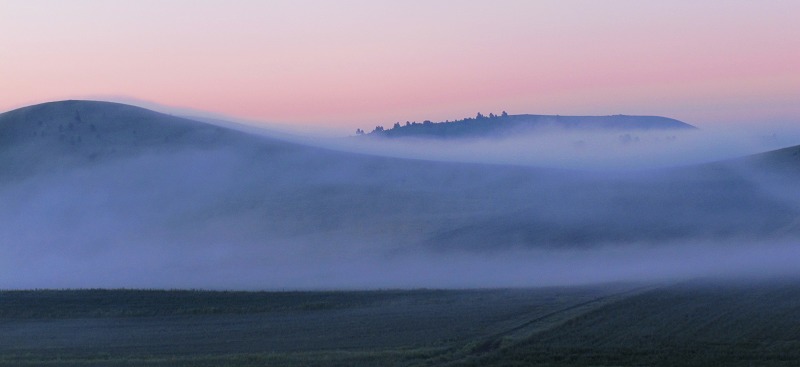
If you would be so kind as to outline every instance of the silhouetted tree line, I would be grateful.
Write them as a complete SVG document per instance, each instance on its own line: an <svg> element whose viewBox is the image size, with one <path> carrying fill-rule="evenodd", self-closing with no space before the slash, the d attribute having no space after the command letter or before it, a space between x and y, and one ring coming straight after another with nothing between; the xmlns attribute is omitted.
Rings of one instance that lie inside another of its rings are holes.
<svg viewBox="0 0 800 367"><path fill-rule="evenodd" d="M400 122L395 122L392 128L387 130L382 126L376 126L371 132L367 133L360 128L356 130L356 135L360 135L380 133L387 131L420 125L425 126L436 124L453 124L479 120L489 120L501 118L505 118L509 116L506 111L501 111L503 112L499 115L490 112L488 116L482 114L481 112L478 112L475 117L468 117L458 120L451 121L447 120L443 122L435 123L429 120L426 120L421 123L415 121L413 122L406 121L402 126Z"/></svg>

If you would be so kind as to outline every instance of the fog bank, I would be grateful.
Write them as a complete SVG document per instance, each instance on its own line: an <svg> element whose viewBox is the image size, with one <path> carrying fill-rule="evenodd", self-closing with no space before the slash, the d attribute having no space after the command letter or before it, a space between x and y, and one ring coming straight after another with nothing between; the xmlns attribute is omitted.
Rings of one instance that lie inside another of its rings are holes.
<svg viewBox="0 0 800 367"><path fill-rule="evenodd" d="M724 128L717 126L693 130L609 131L578 131L554 130L508 137L479 139L387 138L367 136L343 140L321 139L306 140L308 144L320 145L333 149L396 157L448 161L519 165L600 171L605 170L633 170L688 165L729 159L800 144L800 125L784 124L753 127L737 126Z"/></svg>
<svg viewBox="0 0 800 367"><path fill-rule="evenodd" d="M659 135L593 135L585 148L603 160L595 170L567 170L570 154L558 151L573 135L531 146L521 144L489 155L501 141L461 143L458 153L464 160L503 159L502 165L391 158L390 144L366 141L370 149L382 149L381 156L337 151L229 130L119 105L70 100L0 116L0 289L115 287L238 289L320 289L537 286L721 276L726 277L795 276L800 246L800 147L735 161L657 170L648 154L669 146L708 147L706 134L658 141ZM516 148L557 153L547 157L557 168L531 167L519 164L532 156L504 157ZM429 142L415 153L446 154L448 149ZM618 165L639 162L649 169L618 171ZM365 141L349 139L335 144L361 144ZM731 152L732 144L724 143L718 152ZM398 143L404 150L423 143ZM613 143L613 150L596 142Z"/></svg>

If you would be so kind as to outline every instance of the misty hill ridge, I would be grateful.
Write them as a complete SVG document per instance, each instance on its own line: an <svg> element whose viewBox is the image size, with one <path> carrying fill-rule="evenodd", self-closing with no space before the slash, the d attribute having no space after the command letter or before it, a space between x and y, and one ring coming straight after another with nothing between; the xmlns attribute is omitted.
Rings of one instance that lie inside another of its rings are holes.
<svg viewBox="0 0 800 367"><path fill-rule="evenodd" d="M214 148L231 144L246 145L261 145L265 143L283 149L296 144L270 137L248 133L230 126L235 124L220 120L194 118L167 114L140 107L114 102L86 100L64 100L38 104L0 113L0 154L10 151L19 146L36 146L59 150L67 154L91 154L104 151L122 152L171 150L189 148Z"/></svg>
<svg viewBox="0 0 800 367"><path fill-rule="evenodd" d="M163 114L142 108L118 103L97 101L67 100L39 104L14 110L0 114L0 149L14 145L38 141L52 144L79 147L107 145L111 144L119 146L130 145L152 145L173 140L180 140L188 134L205 134L208 139L222 130L212 125Z"/></svg>
<svg viewBox="0 0 800 367"><path fill-rule="evenodd" d="M125 104L98 101L69 100L44 103L17 109L0 114L0 165L3 169L1 180L23 178L34 173L77 166L90 162L97 163L111 159L190 150L207 150L235 144L251 147L270 142L272 147L282 147L289 144L265 138L257 137L227 128L161 113Z"/></svg>
<svg viewBox="0 0 800 367"><path fill-rule="evenodd" d="M508 249L590 248L615 244L680 244L689 241L735 241L798 238L800 227L796 177L772 172L774 162L785 162L786 171L799 168L798 147L765 154L755 160L625 174L577 172L528 167L415 160L336 151L249 134L134 107L106 102L64 101L33 106L0 114L0 227L4 257L0 257L0 271L11 273L33 253L66 254L62 266L98 280L103 277L81 269L89 264L100 273L117 259L147 274L166 274L177 279L189 269L222 269L202 274L211 282L234 263L227 259L247 259L241 278L260 287L280 285L272 267L290 263L307 272L297 276L314 283L328 275L316 276L321 259L352 259L340 270L347 274L365 262L355 256L377 261L387 254L500 251ZM102 254L88 262L68 262L83 253L99 253L117 257L104 259ZM339 273L338 265L319 274Z"/></svg>
<svg viewBox="0 0 800 367"><path fill-rule="evenodd" d="M632 116L628 115L592 116L535 115L531 114L509 115L504 112L500 115L491 114L487 117L479 113L476 117L453 121L437 122L425 121L421 123L414 122L396 123L390 130L379 126L372 131L365 134L359 129L356 134L391 138L408 137L451 138L500 137L555 130L606 130L610 131L649 130L693 129L697 127L675 119L658 116Z"/></svg>

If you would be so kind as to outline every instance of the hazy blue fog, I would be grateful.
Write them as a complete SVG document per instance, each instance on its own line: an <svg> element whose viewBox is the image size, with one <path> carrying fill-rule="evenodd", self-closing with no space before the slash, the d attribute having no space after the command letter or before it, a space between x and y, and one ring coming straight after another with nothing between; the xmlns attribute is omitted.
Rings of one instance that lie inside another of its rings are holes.
<svg viewBox="0 0 800 367"><path fill-rule="evenodd" d="M796 185L798 161L790 150L761 160L660 169L652 167L683 165L785 144L789 136L766 142L750 141L742 135L704 131L666 139L662 133L636 134L629 142L618 134L558 135L531 140L483 141L447 146L343 140L322 145L392 155L406 155L427 160L409 160L328 150L203 127L202 132L169 127L169 139L161 139L158 131L132 133L134 127L104 130L101 117L134 111L110 112L94 105L101 113L84 110L67 139L47 132L76 118L73 110L54 123L42 123L32 138L7 140L0 150L0 247L0 288L151 287L163 288L272 289L529 286L613 281L679 279L702 276L795 276L800 253L800 190ZM141 120L168 126L183 126L170 117L142 115ZM431 161L438 159L550 166L546 168ZM586 142L582 148L571 144L576 137ZM0 128L0 139L11 133ZM586 165L591 171L573 170Z"/></svg>

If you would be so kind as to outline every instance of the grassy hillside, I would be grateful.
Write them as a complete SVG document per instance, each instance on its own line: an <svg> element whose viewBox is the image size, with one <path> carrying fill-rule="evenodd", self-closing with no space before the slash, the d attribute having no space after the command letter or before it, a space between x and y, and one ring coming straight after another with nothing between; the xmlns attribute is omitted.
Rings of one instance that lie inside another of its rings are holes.
<svg viewBox="0 0 800 367"><path fill-rule="evenodd" d="M171 154L188 150L207 151L234 144L239 146L245 151L256 149L290 149L293 145L261 137L257 139L242 133L208 124L163 114L137 107L111 102L69 100L39 104L0 114L0 165L4 169L0 181L23 178L38 173L67 170L110 161L148 154Z"/></svg>

